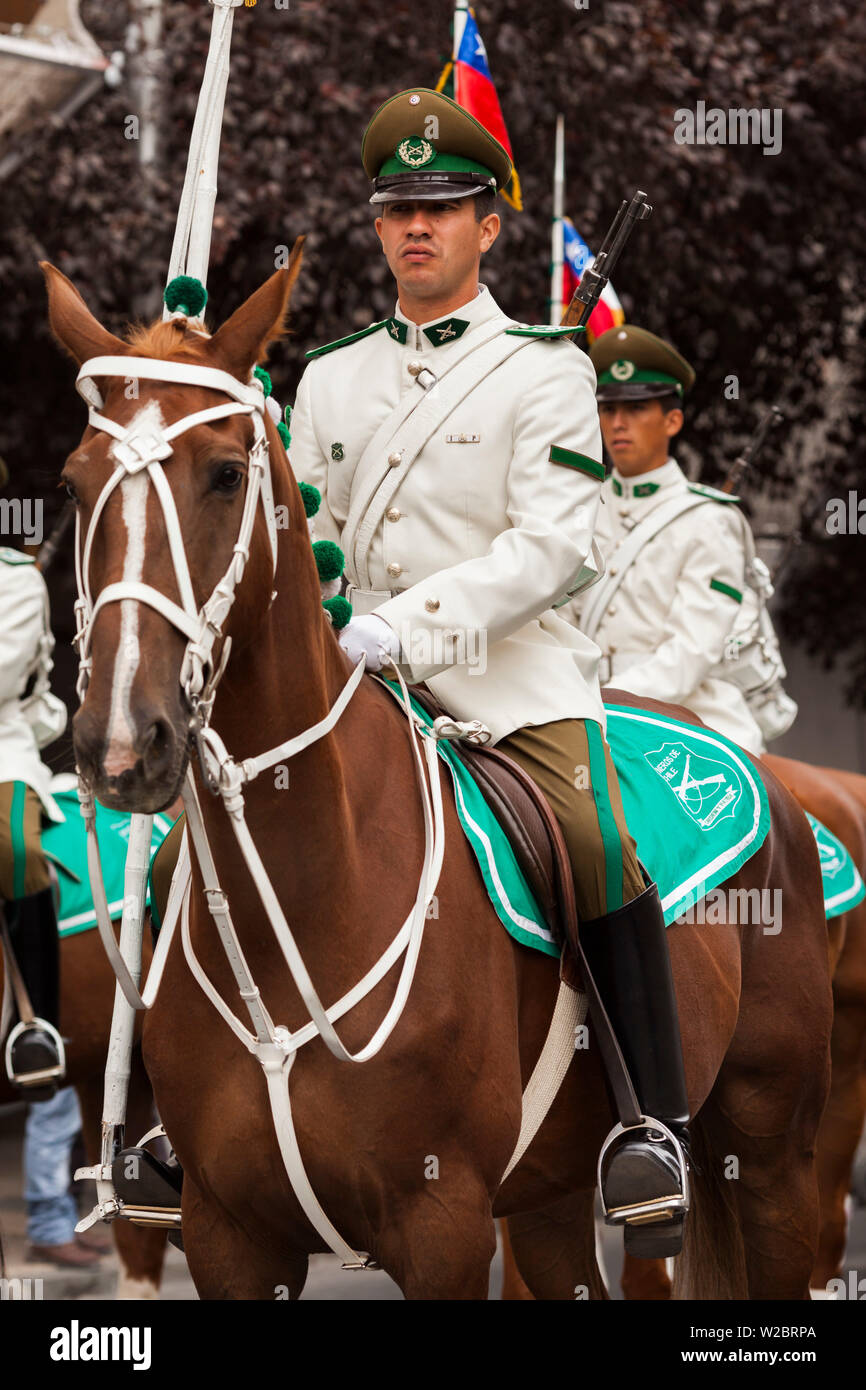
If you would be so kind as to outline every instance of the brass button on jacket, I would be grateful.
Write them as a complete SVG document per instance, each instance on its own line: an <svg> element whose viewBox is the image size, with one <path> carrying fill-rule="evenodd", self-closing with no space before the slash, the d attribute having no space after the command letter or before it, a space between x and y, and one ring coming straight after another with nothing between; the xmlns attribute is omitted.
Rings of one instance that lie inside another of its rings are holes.
<svg viewBox="0 0 866 1390"><path fill-rule="evenodd" d="M397 578L402 572L402 566L396 562L390 562L387 567L387 573L391 576Z"/></svg>

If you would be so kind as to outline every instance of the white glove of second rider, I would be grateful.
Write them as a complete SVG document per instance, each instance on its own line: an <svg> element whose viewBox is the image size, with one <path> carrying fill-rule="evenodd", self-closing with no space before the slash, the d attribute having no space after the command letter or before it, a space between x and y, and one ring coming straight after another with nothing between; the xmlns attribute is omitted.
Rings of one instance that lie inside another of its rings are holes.
<svg viewBox="0 0 866 1390"><path fill-rule="evenodd" d="M401 645L398 636L386 621L377 615L371 614L353 618L339 633L338 642L355 666L364 656L366 669L374 672L393 661L399 661L401 653Z"/></svg>

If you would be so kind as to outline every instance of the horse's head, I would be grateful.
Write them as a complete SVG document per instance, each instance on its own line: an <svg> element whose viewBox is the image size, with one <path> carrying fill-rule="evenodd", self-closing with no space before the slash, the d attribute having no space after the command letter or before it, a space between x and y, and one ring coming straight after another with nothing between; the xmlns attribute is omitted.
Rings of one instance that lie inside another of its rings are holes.
<svg viewBox="0 0 866 1390"><path fill-rule="evenodd" d="M89 425L63 468L62 479L76 504L79 569L79 641L86 668L86 695L72 725L78 766L100 802L114 808L144 812L162 809L177 797L187 764L192 709L219 664L226 637L249 635L267 611L273 580L275 529L266 461L269 449L273 472L286 469L282 444L250 374L271 339L281 333L290 291L300 265L300 243L288 267L274 274L211 336L179 318L132 330L126 341L112 335L94 317L69 279L45 262L51 330L80 366L90 362L80 388L90 406ZM232 599L246 558L238 550L249 553L245 581ZM207 629L199 613L204 604L212 625ZM99 364L96 358L125 359Z"/></svg>

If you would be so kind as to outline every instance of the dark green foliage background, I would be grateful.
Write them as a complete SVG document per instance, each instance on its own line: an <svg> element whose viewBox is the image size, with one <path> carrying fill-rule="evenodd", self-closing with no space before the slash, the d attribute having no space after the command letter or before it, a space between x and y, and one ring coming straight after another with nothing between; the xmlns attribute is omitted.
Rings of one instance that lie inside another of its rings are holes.
<svg viewBox="0 0 866 1390"><path fill-rule="evenodd" d="M644 187L656 210L636 232L614 279L628 317L673 340L699 370L680 458L701 460L703 481L718 483L766 404L777 400L786 411L785 442L767 450L764 488L782 500L794 475L814 477L821 497L842 496L861 482L864 411L864 176L866 172L866 13L848 0L641 0L641 4L591 0L577 12L563 0L477 0L476 11L513 143L527 210L520 215L503 206L504 232L485 266L484 279L509 314L533 322L546 320L552 147L556 112L567 114L568 209L582 235L596 247L622 196ZM271 368L278 399L291 401L307 347L343 335L391 312L395 294L375 237L358 146L374 107L402 86L435 83L450 46L448 0L290 0L289 10L259 0L255 8L237 10L209 282L211 323L219 322L273 270L275 249L306 233L305 267L293 301L292 335L273 350ZM46 123L28 159L1 188L0 245L2 384L0 447L13 472L12 494L43 494L57 510L56 473L84 427L84 408L72 388L74 371L49 338L38 258L47 257L72 278L95 313L118 332L133 313L158 313L212 12L204 0L174 0L166 5L163 176L149 188L139 174L136 142L124 139L124 117L133 110L127 86L97 95L62 129ZM865 537L827 538L821 508L812 539L802 546L785 586L787 632L828 660L841 655L849 670L851 699L866 706ZM679 146L673 140L674 112L703 100L710 106L782 108L783 153L769 158L756 146ZM83 0L82 18L106 51L123 46L125 4ZM59 642L71 636L72 569L64 557L50 576ZM724 380L739 377L739 400L725 400ZM59 658L67 694L71 653Z"/></svg>

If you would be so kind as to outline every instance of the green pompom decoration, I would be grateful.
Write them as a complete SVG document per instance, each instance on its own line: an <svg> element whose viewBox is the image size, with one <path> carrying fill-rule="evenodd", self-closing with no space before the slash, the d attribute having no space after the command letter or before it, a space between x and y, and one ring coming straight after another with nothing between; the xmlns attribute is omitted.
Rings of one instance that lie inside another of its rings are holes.
<svg viewBox="0 0 866 1390"><path fill-rule="evenodd" d="M353 610L350 602L341 596L336 596L323 602L322 607L330 614L332 625L335 630L340 630L348 624L352 617Z"/></svg>
<svg viewBox="0 0 866 1390"><path fill-rule="evenodd" d="M321 540L313 543L312 547L320 580L326 582L337 578L342 574L344 566L344 555L340 547L334 542L327 540Z"/></svg>
<svg viewBox="0 0 866 1390"><path fill-rule="evenodd" d="M164 292L164 301L170 312L181 312L192 318L200 317L207 301L207 291L199 279L189 276L177 276L169 283Z"/></svg>
<svg viewBox="0 0 866 1390"><path fill-rule="evenodd" d="M321 505L321 493L315 486L302 481L299 486L305 510L305 513L308 518L316 515Z"/></svg>
<svg viewBox="0 0 866 1390"><path fill-rule="evenodd" d="M270 375L264 367L256 366L253 375L262 383L265 398L269 397L272 393L272 381Z"/></svg>
<svg viewBox="0 0 866 1390"><path fill-rule="evenodd" d="M280 421L277 425L277 431L283 443L285 449L288 451L291 441L291 435L285 424Z"/></svg>

